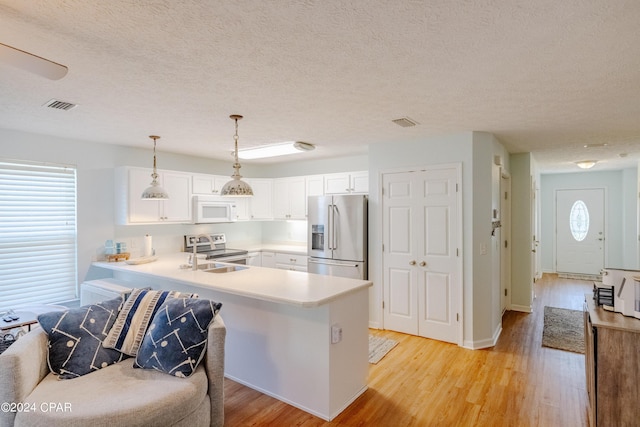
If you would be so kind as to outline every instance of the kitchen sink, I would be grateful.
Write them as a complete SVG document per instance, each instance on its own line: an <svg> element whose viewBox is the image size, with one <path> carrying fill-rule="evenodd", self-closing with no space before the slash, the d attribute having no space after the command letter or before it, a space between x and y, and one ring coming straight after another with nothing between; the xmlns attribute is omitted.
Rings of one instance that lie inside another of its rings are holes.
<svg viewBox="0 0 640 427"><path fill-rule="evenodd" d="M237 265L229 265L217 264L213 264L213 268L203 269L204 272L211 273L225 273L244 270L248 268L248 267Z"/></svg>

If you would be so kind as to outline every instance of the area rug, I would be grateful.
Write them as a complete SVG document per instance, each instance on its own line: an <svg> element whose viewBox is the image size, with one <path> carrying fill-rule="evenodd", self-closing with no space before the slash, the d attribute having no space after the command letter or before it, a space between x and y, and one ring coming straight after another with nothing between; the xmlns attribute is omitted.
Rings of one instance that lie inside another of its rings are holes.
<svg viewBox="0 0 640 427"><path fill-rule="evenodd" d="M542 346L579 353L584 353L584 332L583 311L544 306L544 322L542 342Z"/></svg>
<svg viewBox="0 0 640 427"><path fill-rule="evenodd" d="M376 364L390 351L399 343L395 340L369 335L369 363Z"/></svg>

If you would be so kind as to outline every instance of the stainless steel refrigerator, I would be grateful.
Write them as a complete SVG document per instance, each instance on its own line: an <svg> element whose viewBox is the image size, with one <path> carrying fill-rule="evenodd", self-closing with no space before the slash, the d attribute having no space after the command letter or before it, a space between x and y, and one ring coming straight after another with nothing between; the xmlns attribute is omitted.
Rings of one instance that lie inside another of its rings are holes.
<svg viewBox="0 0 640 427"><path fill-rule="evenodd" d="M367 257L368 253L367 244L368 227L367 222L367 195L335 195L333 196L309 196L308 201L308 272L313 273L360 279L367 279L368 275Z"/></svg>

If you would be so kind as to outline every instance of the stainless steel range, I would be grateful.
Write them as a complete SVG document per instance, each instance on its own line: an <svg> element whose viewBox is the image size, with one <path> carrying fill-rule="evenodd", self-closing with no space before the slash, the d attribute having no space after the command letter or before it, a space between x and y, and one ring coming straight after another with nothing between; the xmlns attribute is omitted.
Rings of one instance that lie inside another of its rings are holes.
<svg viewBox="0 0 640 427"><path fill-rule="evenodd" d="M206 260L215 260L221 262L240 264L246 264L248 257L248 250L226 248L226 237L224 233L210 235L211 242L204 235L184 235L184 252L193 252L193 246L196 245L196 250L198 254L206 254Z"/></svg>

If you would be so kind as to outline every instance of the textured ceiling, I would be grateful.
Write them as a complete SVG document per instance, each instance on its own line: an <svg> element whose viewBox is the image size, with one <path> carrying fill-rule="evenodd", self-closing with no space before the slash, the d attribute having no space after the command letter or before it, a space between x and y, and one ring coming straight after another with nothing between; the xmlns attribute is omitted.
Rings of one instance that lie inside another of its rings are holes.
<svg viewBox="0 0 640 427"><path fill-rule="evenodd" d="M158 150L229 159L234 128L228 114L239 113L246 117L239 124L240 148L286 140L299 140L317 144L315 152L280 158L280 162L366 153L368 144L398 142L474 130L494 133L510 152L533 152L543 171L577 170L572 162L590 158L601 160L594 170L638 165L640 157L640 1L538 0L517 1L397 0L346 1L340 0L220 0L198 1L0 0L0 42L67 65L70 71L62 80L52 81L0 63L0 127L112 144L152 147L147 135L159 134ZM52 98L80 104L68 112L41 107ZM420 124L405 129L390 121L406 115ZM584 149L585 144L604 144L608 147Z"/></svg>

